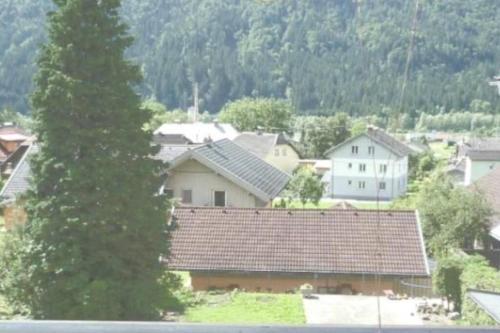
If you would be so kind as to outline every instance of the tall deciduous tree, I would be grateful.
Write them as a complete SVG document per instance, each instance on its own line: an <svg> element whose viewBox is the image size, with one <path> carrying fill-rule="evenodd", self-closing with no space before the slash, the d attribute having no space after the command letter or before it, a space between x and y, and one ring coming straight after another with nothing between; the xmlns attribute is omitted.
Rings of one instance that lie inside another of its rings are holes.
<svg viewBox="0 0 500 333"><path fill-rule="evenodd" d="M140 69L124 59L124 52L133 42L119 16L120 0L54 0L57 9L49 14L49 41L43 48L38 62L39 70L36 80L36 88L32 98L38 138L39 152L32 161L32 186L27 197L29 220L26 233L28 247L24 257L24 266L29 268L31 289L25 300L34 318L55 319L145 320L158 318L165 293L158 282L164 270L159 258L167 253L166 222L166 199L157 194L160 183L161 163L150 158L157 152L151 145L151 133L143 130L143 126L150 118L150 114L140 107L140 98L132 88L141 81Z"/></svg>
<svg viewBox="0 0 500 333"><path fill-rule="evenodd" d="M445 254L453 249L470 247L475 240L482 240L487 234L489 226L489 219L492 213L491 208L482 194L470 191L463 188L454 188L451 182L446 178L441 175L436 175L425 183L417 201L417 207L421 214L423 222L423 231L427 246L431 254L435 256Z"/></svg>
<svg viewBox="0 0 500 333"><path fill-rule="evenodd" d="M287 132L291 130L291 123L293 115L291 107L288 101L282 99L268 98L244 98L239 100L226 104L219 114L219 121L230 123L240 131L253 131L261 129L267 132Z"/></svg>
<svg viewBox="0 0 500 333"><path fill-rule="evenodd" d="M286 191L290 201L293 199L299 199L304 208L308 201L316 205L317 205L321 199L324 190L324 186L319 178L311 169L306 167L302 167L295 171Z"/></svg>
<svg viewBox="0 0 500 333"><path fill-rule="evenodd" d="M303 119L303 123L296 125L298 131L302 132L301 142L305 149L305 155L314 158L325 158L324 153L329 149L348 139L351 135L350 128L350 117L345 113L338 113L332 117L310 117Z"/></svg>

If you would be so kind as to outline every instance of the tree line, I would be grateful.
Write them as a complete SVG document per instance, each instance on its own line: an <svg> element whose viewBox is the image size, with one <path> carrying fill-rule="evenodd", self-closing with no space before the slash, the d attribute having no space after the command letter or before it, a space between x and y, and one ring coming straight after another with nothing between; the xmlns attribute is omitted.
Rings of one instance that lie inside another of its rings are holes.
<svg viewBox="0 0 500 333"><path fill-rule="evenodd" d="M141 65L145 80L138 88L143 97L153 97L172 109L179 108L185 109L192 104L194 83L199 87L201 108L211 113L219 112L227 102L246 97L272 97L288 99L296 111L306 114L331 114L341 111L355 116L395 114L409 117L400 121L415 122L421 112L432 114L454 110L466 110L475 98L490 103L494 113L500 110L497 93L487 85L487 79L497 74L500 57L500 5L499 1L479 0L422 1L417 16L417 25L407 88L402 105L400 99L415 7L413 1L395 0L386 1L330 0L304 1L297 0L255 1L203 0L124 0L121 14L130 26L130 32L137 41L127 52L128 57ZM9 105L24 113L30 109L27 97L32 89L32 77L36 67L34 61L38 46L47 39L43 28L46 24L45 13L53 7L50 0L2 1L0 5L0 106Z"/></svg>

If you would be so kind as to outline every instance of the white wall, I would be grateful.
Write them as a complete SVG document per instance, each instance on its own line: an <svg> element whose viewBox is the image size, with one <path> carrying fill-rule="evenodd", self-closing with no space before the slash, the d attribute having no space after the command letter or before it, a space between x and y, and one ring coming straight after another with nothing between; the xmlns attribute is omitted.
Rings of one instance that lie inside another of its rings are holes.
<svg viewBox="0 0 500 333"><path fill-rule="evenodd" d="M195 160L188 160L169 172L165 188L174 190L174 198L180 198L182 194L182 190L192 190L192 206L213 206L213 191L218 190L222 190L226 191L226 199L228 207L236 207L249 208L266 206L267 203L263 202L250 193L234 183L216 173Z"/></svg>
<svg viewBox="0 0 500 333"><path fill-rule="evenodd" d="M330 196L342 198L376 199L377 195L383 199L391 199L405 193L407 186L408 162L408 157L399 158L399 157L386 148L373 141L366 136L362 136L340 147L330 155L332 162L332 183ZM386 188L377 193L380 182L385 182ZM358 151L357 155L352 153L352 146L358 146ZM384 172L380 169L381 165L386 165L388 169ZM359 188L359 182L365 182L365 188ZM373 153L368 152L370 146L375 148ZM365 166L364 171L360 171L360 163Z"/></svg>
<svg viewBox="0 0 500 333"><path fill-rule="evenodd" d="M496 166L500 165L500 161L473 161L467 156L466 161L465 176L464 185L467 186L474 182L483 176L484 176L494 169Z"/></svg>

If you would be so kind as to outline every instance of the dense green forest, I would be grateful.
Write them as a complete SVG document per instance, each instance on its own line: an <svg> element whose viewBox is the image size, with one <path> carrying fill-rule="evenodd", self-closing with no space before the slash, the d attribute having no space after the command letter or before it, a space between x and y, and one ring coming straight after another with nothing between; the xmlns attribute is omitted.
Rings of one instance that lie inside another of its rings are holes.
<svg viewBox="0 0 500 333"><path fill-rule="evenodd" d="M154 97L170 108L187 108L192 103L193 83L198 82L202 110L216 113L229 101L246 96L257 96L287 98L298 112L304 114L330 114L341 111L357 116L372 115L388 116L403 112L414 122L422 112L429 114L470 111L473 100L488 102L491 107L487 112L500 112L500 100L494 89L487 84L488 79L500 71L500 1L484 0L420 0L418 12L413 0L175 0L123 0L123 15L137 40L127 55L142 66L146 82L139 88L144 97ZM24 113L29 111L29 96L37 49L45 39L45 14L51 7L51 0L1 0L0 5L0 107L10 106ZM403 105L400 110L400 99L415 15L417 24Z"/></svg>

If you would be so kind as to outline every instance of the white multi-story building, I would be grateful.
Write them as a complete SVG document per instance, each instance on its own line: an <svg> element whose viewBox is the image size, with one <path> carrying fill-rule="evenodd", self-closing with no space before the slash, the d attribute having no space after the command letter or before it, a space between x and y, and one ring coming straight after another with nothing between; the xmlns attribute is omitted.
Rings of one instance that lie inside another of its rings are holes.
<svg viewBox="0 0 500 333"><path fill-rule="evenodd" d="M500 166L500 137L493 137L491 138L475 138L466 143L462 144L459 148L457 159L465 162L464 177L463 185L468 186L480 178L488 174L498 166Z"/></svg>
<svg viewBox="0 0 500 333"><path fill-rule="evenodd" d="M404 144L376 127L369 127L366 132L350 139L330 149L326 154L330 158L332 165L330 177L330 183L326 185L329 190L327 196L335 198L369 200L390 200L406 193L408 179L408 157L412 150Z"/></svg>

